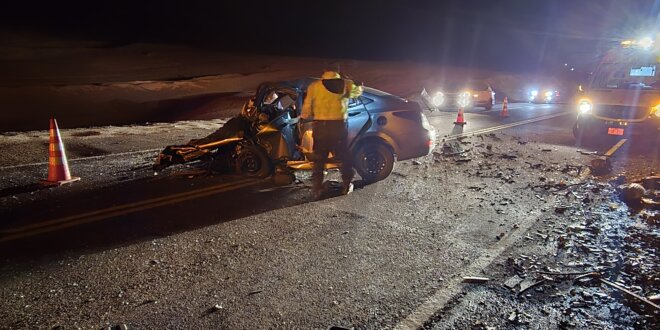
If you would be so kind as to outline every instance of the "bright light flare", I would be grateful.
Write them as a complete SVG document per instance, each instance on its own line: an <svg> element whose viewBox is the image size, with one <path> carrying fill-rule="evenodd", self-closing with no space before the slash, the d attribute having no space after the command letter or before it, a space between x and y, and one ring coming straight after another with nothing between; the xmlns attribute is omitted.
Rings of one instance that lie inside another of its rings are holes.
<svg viewBox="0 0 660 330"><path fill-rule="evenodd" d="M441 92L436 92L431 101L434 106L436 107L440 107L445 101L445 97L443 93Z"/></svg>
<svg viewBox="0 0 660 330"><path fill-rule="evenodd" d="M465 91L465 92L460 93L458 97L457 103L459 107L467 107L470 103L471 94L469 92Z"/></svg>
<svg viewBox="0 0 660 330"><path fill-rule="evenodd" d="M638 41L638 45L642 48L644 49L648 49L652 47L654 43L653 39L650 37L644 37Z"/></svg>
<svg viewBox="0 0 660 330"><path fill-rule="evenodd" d="M655 42L653 38L648 36L640 39L634 40L625 40L621 42L621 46L624 48L640 48L645 50L649 50L650 49L654 46Z"/></svg>
<svg viewBox="0 0 660 330"><path fill-rule="evenodd" d="M584 114L590 112L593 108L592 103L587 100L582 100L579 102L578 109L581 114Z"/></svg>

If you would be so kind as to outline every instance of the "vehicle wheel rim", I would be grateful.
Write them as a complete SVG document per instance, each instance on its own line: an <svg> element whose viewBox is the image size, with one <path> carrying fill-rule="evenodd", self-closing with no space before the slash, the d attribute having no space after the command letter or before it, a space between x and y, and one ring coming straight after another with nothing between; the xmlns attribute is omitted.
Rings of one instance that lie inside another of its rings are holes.
<svg viewBox="0 0 660 330"><path fill-rule="evenodd" d="M364 159L365 163L365 168L367 173L374 175L379 173L385 168L386 164L385 158L378 152L370 152L366 154Z"/></svg>
<svg viewBox="0 0 660 330"><path fill-rule="evenodd" d="M244 156L243 160L241 163L241 168L243 172L248 173L255 173L259 171L261 167L261 163L257 156L252 153L248 153L248 154Z"/></svg>

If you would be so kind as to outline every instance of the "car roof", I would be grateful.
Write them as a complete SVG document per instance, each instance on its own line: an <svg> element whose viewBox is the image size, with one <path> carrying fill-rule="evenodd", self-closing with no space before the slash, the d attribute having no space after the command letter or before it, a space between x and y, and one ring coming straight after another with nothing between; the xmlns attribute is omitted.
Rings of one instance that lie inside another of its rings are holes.
<svg viewBox="0 0 660 330"><path fill-rule="evenodd" d="M262 88L262 86L268 86L278 88L292 88L300 90L305 90L311 83L315 81L320 80L320 78L309 77L296 80L283 81L270 83L269 82L263 83L259 86L258 90ZM363 89L365 94L369 94L373 96L380 97L394 97L399 98L399 97L390 93L370 87L364 86Z"/></svg>

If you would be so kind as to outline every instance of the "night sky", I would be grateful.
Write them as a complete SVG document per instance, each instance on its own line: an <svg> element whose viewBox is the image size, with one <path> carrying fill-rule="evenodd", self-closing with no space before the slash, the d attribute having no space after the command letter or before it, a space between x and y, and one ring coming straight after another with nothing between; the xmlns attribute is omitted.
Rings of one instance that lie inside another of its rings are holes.
<svg viewBox="0 0 660 330"><path fill-rule="evenodd" d="M289 55L335 57L383 60L400 59L518 71L532 70L542 67L550 70L566 62L585 70L596 60L599 49L615 44L619 39L639 35L654 28L659 28L660 0L571 0L435 1L427 0L397 1L317 1L311 0L231 1L164 1L115 1L53 1L43 2L24 1L1 5L0 30L12 33L36 33L53 37L95 39L118 45L136 42L153 42L183 44L221 50Z"/></svg>

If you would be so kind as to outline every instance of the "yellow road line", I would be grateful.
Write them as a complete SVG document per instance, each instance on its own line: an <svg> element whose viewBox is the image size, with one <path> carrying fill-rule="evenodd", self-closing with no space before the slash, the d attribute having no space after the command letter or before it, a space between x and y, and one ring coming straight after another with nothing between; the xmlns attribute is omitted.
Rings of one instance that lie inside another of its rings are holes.
<svg viewBox="0 0 660 330"><path fill-rule="evenodd" d="M9 234L29 232L31 233L42 228L58 228L62 225L69 226L73 224L84 223L135 212L164 205L215 194L231 189L236 189L263 182L260 180L248 180L244 179L235 182L227 183L181 193L151 199L143 201L120 205L107 208L66 217L49 221L41 222L23 227L0 231L3 234ZM6 237L0 238L0 242L7 240Z"/></svg>
<svg viewBox="0 0 660 330"><path fill-rule="evenodd" d="M495 131L509 128L532 123L541 121L551 119L562 116L572 113L568 111L549 115L542 116L521 121L510 123L492 127L477 130L448 136L445 140L451 140L463 137L472 136L483 134Z"/></svg>
<svg viewBox="0 0 660 330"><path fill-rule="evenodd" d="M73 162L89 160L100 159L116 156L124 156L138 154L153 152L161 151L162 149L150 149L133 151L113 153L101 155L84 157L80 157L76 158L68 159L68 162ZM13 165L8 166L0 167L0 171L5 170L26 167L47 165L49 162L35 162L37 163L32 163Z"/></svg>
<svg viewBox="0 0 660 330"><path fill-rule="evenodd" d="M628 139L622 139L609 149L604 155L604 156L609 157L613 155L627 140ZM581 174L579 177L579 181L583 181L592 173L590 167L587 167Z"/></svg>
<svg viewBox="0 0 660 330"><path fill-rule="evenodd" d="M608 157L615 153L627 140L628 139L623 139L609 149L609 150L603 155Z"/></svg>
<svg viewBox="0 0 660 330"><path fill-rule="evenodd" d="M164 196L142 201L135 202L111 207L103 209L75 215L69 216L55 220L50 221L40 222L30 225L14 229L0 231L0 233L9 233L18 232L40 227L56 224L62 222L66 222L74 220L78 218L82 218L113 211L123 209L142 206L143 205L179 197L198 193L204 191L212 190L231 185L236 183L245 182L245 179L236 182L228 183L224 183L217 185L171 195Z"/></svg>
<svg viewBox="0 0 660 330"><path fill-rule="evenodd" d="M263 182L259 180L260 181L250 181L237 185L222 187L225 189L220 189L202 192L198 194L186 196L170 200L161 201L156 203L129 209L116 211L105 214L101 214L85 218L81 218L77 220L63 223L55 224L51 226L38 228L34 230L12 234L6 236L0 237L0 243L54 231L83 224L94 222L105 219L131 213L153 208L165 205L208 196L228 190L229 188L234 189L243 188Z"/></svg>

